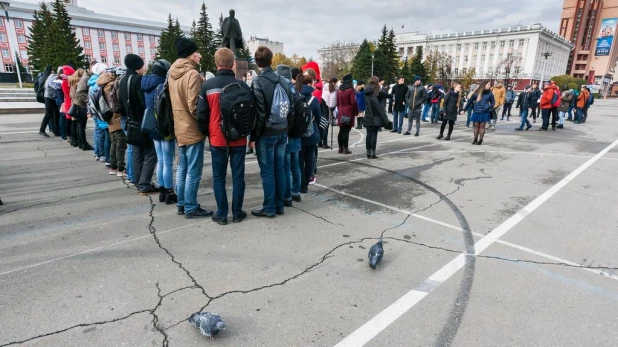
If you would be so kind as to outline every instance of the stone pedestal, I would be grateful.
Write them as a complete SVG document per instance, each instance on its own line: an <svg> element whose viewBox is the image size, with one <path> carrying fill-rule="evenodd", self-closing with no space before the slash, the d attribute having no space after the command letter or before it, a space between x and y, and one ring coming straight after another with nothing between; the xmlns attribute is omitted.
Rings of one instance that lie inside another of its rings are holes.
<svg viewBox="0 0 618 347"><path fill-rule="evenodd" d="M243 74L245 74L249 69L249 64L248 60L244 59L238 59L237 57L236 62L236 66L235 71L236 79L242 79Z"/></svg>

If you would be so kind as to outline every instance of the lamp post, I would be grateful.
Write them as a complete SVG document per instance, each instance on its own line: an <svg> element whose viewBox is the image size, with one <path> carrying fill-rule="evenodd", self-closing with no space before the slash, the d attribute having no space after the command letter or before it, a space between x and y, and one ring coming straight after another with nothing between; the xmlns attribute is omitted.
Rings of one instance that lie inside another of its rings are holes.
<svg viewBox="0 0 618 347"><path fill-rule="evenodd" d="M6 22L7 35L9 40L9 45L12 51L14 46L13 41L14 37L12 33L12 28L10 24L10 18L8 13L8 9L10 5L9 3L4 1L0 1L0 5L5 12ZM21 76L21 72L19 66L16 55L12 55L13 57L14 63L18 78L20 88L23 88ZM18 45L17 44L18 49L15 52L18 54L20 54Z"/></svg>
<svg viewBox="0 0 618 347"><path fill-rule="evenodd" d="M375 53L372 53L372 60L371 75L372 77L374 74L374 61Z"/></svg>
<svg viewBox="0 0 618 347"><path fill-rule="evenodd" d="M545 58L542 71L541 79L539 85L540 88L543 88L543 83L547 60L552 54L552 53L548 51L541 54L541 56L543 56Z"/></svg>

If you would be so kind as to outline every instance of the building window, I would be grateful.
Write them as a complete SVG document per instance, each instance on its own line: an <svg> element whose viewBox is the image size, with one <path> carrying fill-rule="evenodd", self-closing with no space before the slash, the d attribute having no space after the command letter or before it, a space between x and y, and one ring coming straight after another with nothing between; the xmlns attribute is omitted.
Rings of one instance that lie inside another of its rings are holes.
<svg viewBox="0 0 618 347"><path fill-rule="evenodd" d="M115 51L119 51L120 49L119 50L119 45L115 43L113 45L113 50Z"/></svg>
<svg viewBox="0 0 618 347"><path fill-rule="evenodd" d="M520 73L520 67L518 66L517 65L514 69L514 74L516 74L516 75Z"/></svg>
<svg viewBox="0 0 618 347"><path fill-rule="evenodd" d="M28 55L27 50L20 50L21 56L21 58L26 60L28 59Z"/></svg>
<svg viewBox="0 0 618 347"><path fill-rule="evenodd" d="M118 33L116 31L112 31L111 33L111 37L113 40L117 40L118 38Z"/></svg>
<svg viewBox="0 0 618 347"><path fill-rule="evenodd" d="M106 50L106 43L104 42L99 42L99 49L102 50Z"/></svg>
<svg viewBox="0 0 618 347"><path fill-rule="evenodd" d="M5 33L0 32L0 42L7 42L7 37Z"/></svg>
<svg viewBox="0 0 618 347"><path fill-rule="evenodd" d="M518 44L519 46L523 46L524 44L524 39L520 39Z"/></svg>
<svg viewBox="0 0 618 347"><path fill-rule="evenodd" d="M144 48L143 46L139 46L138 49L138 53L140 54L144 54L145 50L144 52Z"/></svg>
<svg viewBox="0 0 618 347"><path fill-rule="evenodd" d="M150 50L152 55L156 54L156 48L151 48Z"/></svg>
<svg viewBox="0 0 618 347"><path fill-rule="evenodd" d="M461 50L461 44L457 44L456 48L457 50Z"/></svg>
<svg viewBox="0 0 618 347"><path fill-rule="evenodd" d="M90 36L90 32L89 28L82 28L83 35L86 36Z"/></svg>
<svg viewBox="0 0 618 347"><path fill-rule="evenodd" d="M485 55L481 55L481 62L484 62L486 57Z"/></svg>
<svg viewBox="0 0 618 347"><path fill-rule="evenodd" d="M3 28L4 24L4 18L0 17L0 26L2 26Z"/></svg>
<svg viewBox="0 0 618 347"><path fill-rule="evenodd" d="M500 41L500 46L501 48L505 47L505 41Z"/></svg>
<svg viewBox="0 0 618 347"><path fill-rule="evenodd" d="M481 66L478 70L478 75L481 76L484 74L484 68L482 67Z"/></svg>
<svg viewBox="0 0 618 347"><path fill-rule="evenodd" d="M84 47L85 49L89 49L93 48L91 46L91 42L89 41L85 41L84 43Z"/></svg>
<svg viewBox="0 0 618 347"><path fill-rule="evenodd" d="M459 63L460 57L456 57L455 59L455 63Z"/></svg>
<svg viewBox="0 0 618 347"><path fill-rule="evenodd" d="M489 60L491 63L494 59L494 55L492 54L490 55L489 56Z"/></svg>
<svg viewBox="0 0 618 347"><path fill-rule="evenodd" d="M4 67L5 72L9 73L13 73L14 72L14 68L13 64L5 64Z"/></svg>
<svg viewBox="0 0 618 347"><path fill-rule="evenodd" d="M150 41L151 43L155 42L155 36L154 35L150 35Z"/></svg>
<svg viewBox="0 0 618 347"><path fill-rule="evenodd" d="M22 20L16 19L14 19L15 27L15 28L19 29L23 28L23 24Z"/></svg>
<svg viewBox="0 0 618 347"><path fill-rule="evenodd" d="M489 47L494 48L496 47L496 42L494 41L495 42L491 42L491 46Z"/></svg>
<svg viewBox="0 0 618 347"><path fill-rule="evenodd" d="M455 75L458 75L459 71L458 67L457 69L456 67L454 70Z"/></svg>
<svg viewBox="0 0 618 347"><path fill-rule="evenodd" d="M139 41L143 41L143 34L137 34L137 40Z"/></svg>
<svg viewBox="0 0 618 347"><path fill-rule="evenodd" d="M474 49L478 50L479 48L479 43L477 42L478 43L474 43Z"/></svg>
<svg viewBox="0 0 618 347"><path fill-rule="evenodd" d="M514 40L510 40L509 43L509 47L512 47L510 48L514 47Z"/></svg>
<svg viewBox="0 0 618 347"><path fill-rule="evenodd" d="M482 45L482 49L487 49L487 42L483 42Z"/></svg>
<svg viewBox="0 0 618 347"><path fill-rule="evenodd" d="M107 56L105 56L101 55L101 62L106 64L108 62L107 60Z"/></svg>
<svg viewBox="0 0 618 347"><path fill-rule="evenodd" d="M132 52L132 47L130 45L126 45L126 50L127 54L133 53Z"/></svg>
<svg viewBox="0 0 618 347"><path fill-rule="evenodd" d="M465 44L464 49L464 50L468 51L466 50L469 50L470 46L470 44Z"/></svg>
<svg viewBox="0 0 618 347"><path fill-rule="evenodd" d="M467 68L463 68L462 71L463 74L466 74L467 72Z"/></svg>
<svg viewBox="0 0 618 347"><path fill-rule="evenodd" d="M131 34L126 32L124 34L125 40L129 41L130 39L131 41Z"/></svg>
<svg viewBox="0 0 618 347"><path fill-rule="evenodd" d="M468 56L467 55L463 57L465 58L463 59L464 63L467 63L468 61Z"/></svg>
<svg viewBox="0 0 618 347"><path fill-rule="evenodd" d="M475 55L472 57L472 61L475 62L477 61L477 55Z"/></svg>
<svg viewBox="0 0 618 347"><path fill-rule="evenodd" d="M9 48L2 48L1 53L2 51L2 57L4 58L8 58L10 57L10 53L8 49Z"/></svg>
<svg viewBox="0 0 618 347"><path fill-rule="evenodd" d="M114 56L114 63L115 65L119 65L120 63L120 57L118 56Z"/></svg>
<svg viewBox="0 0 618 347"><path fill-rule="evenodd" d="M92 60L92 59L91 55L85 55L86 62L90 63Z"/></svg>
<svg viewBox="0 0 618 347"><path fill-rule="evenodd" d="M97 29L98 38L99 37L104 37L104 30L102 29Z"/></svg>
<svg viewBox="0 0 618 347"><path fill-rule="evenodd" d="M17 38L18 38L18 42L21 43L26 43L26 37L23 35L18 35Z"/></svg>

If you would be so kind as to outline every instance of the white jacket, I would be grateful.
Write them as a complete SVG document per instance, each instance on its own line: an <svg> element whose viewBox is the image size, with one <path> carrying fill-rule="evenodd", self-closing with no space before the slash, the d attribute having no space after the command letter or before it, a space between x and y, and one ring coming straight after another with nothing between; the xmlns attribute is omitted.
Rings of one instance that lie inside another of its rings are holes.
<svg viewBox="0 0 618 347"><path fill-rule="evenodd" d="M326 105L330 108L335 108L337 105L337 100L336 96L337 94L337 90L336 90L332 93L330 93L328 89L328 85L325 85L322 96L322 98L326 103Z"/></svg>

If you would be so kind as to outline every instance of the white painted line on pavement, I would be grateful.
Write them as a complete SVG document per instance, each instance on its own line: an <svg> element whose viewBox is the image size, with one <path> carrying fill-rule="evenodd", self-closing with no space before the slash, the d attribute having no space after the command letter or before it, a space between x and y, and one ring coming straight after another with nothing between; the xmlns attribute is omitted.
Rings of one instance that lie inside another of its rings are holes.
<svg viewBox="0 0 618 347"><path fill-rule="evenodd" d="M361 135L361 138L355 143L350 147L354 147L356 148L358 144L359 144L365 139L365 135L362 132L355 128L353 128L355 131Z"/></svg>
<svg viewBox="0 0 618 347"><path fill-rule="evenodd" d="M431 281L431 285L425 292L414 289L407 293L344 339L335 347L354 346L363 346L371 340L392 323L408 311L441 284L461 269L466 263L466 252L461 254L430 276L425 282ZM475 255L478 255L503 236L526 217L558 192L565 186L618 144L618 139L583 164L562 180L539 196L518 212L481 239L475 243ZM428 288L423 282L419 287Z"/></svg>

